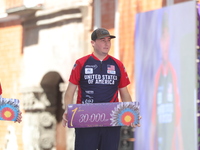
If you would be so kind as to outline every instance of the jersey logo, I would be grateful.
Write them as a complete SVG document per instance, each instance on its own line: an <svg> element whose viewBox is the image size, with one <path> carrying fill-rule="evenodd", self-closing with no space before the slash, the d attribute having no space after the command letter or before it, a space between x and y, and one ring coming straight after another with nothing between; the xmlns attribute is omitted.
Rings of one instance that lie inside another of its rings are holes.
<svg viewBox="0 0 200 150"><path fill-rule="evenodd" d="M93 68L94 70L98 67L95 63L95 65L87 65L84 67L89 68Z"/></svg>
<svg viewBox="0 0 200 150"><path fill-rule="evenodd" d="M84 91L88 94L94 94L94 91Z"/></svg>
<svg viewBox="0 0 200 150"><path fill-rule="evenodd" d="M93 68L85 68L85 74L93 74Z"/></svg>
<svg viewBox="0 0 200 150"><path fill-rule="evenodd" d="M73 69L74 71L75 69L77 65L78 64L74 64Z"/></svg>
<svg viewBox="0 0 200 150"><path fill-rule="evenodd" d="M107 65L107 73L110 74L116 74L115 67L114 65Z"/></svg>

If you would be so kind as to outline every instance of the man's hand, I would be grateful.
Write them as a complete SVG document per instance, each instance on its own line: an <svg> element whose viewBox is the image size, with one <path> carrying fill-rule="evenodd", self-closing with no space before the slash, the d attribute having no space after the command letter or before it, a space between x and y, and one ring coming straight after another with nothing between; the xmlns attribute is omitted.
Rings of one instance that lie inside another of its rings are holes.
<svg viewBox="0 0 200 150"><path fill-rule="evenodd" d="M22 114L23 113L19 112L17 120L16 119L15 124L16 122L20 123L22 120Z"/></svg>
<svg viewBox="0 0 200 150"><path fill-rule="evenodd" d="M62 123L63 127L66 127L68 122L67 118L66 120L67 113L67 109L63 114L62 119Z"/></svg>
<svg viewBox="0 0 200 150"><path fill-rule="evenodd" d="M136 126L133 122L131 125L131 127L137 128L135 127L140 127L141 125L140 124L136 124ZM143 117L139 116L139 122L140 120L140 119Z"/></svg>

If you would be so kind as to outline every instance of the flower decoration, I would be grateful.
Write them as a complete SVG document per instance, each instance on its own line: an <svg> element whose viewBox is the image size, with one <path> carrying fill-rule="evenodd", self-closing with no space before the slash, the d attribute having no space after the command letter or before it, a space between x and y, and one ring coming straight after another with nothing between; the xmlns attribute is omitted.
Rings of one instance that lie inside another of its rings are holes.
<svg viewBox="0 0 200 150"><path fill-rule="evenodd" d="M5 105L1 105L0 108L0 120L3 120L16 121L18 116L18 112L17 108L9 104L3 104Z"/></svg>
<svg viewBox="0 0 200 150"><path fill-rule="evenodd" d="M1 98L0 99L0 120L15 121L16 121L18 116L19 110L19 106L18 104L19 100L15 99Z"/></svg>
<svg viewBox="0 0 200 150"><path fill-rule="evenodd" d="M123 102L116 106L110 115L111 115L111 125L114 126L128 126L132 124L130 123L138 124L139 122L139 109L137 105L133 105L135 104L131 102Z"/></svg>

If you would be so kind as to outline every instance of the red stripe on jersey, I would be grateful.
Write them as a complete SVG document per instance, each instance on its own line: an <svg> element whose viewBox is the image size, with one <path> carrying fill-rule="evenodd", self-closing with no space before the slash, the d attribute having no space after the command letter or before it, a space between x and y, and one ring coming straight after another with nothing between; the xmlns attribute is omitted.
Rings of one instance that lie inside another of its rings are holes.
<svg viewBox="0 0 200 150"><path fill-rule="evenodd" d="M117 90L110 102L119 102L118 96L118 92Z"/></svg>

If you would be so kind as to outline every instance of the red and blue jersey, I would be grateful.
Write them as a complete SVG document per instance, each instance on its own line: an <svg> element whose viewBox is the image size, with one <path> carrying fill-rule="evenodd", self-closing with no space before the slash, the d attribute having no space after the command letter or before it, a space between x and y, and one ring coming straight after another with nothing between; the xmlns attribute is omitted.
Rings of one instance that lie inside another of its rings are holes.
<svg viewBox="0 0 200 150"><path fill-rule="evenodd" d="M78 93L77 102L78 104L85 103L95 103L114 102L118 102L118 89L121 88L126 87L130 82L127 74L125 70L124 66L121 61L109 55L103 60L102 61L100 60L92 54L91 54L81 58L76 61L71 73L69 81L74 84L79 86L78 87Z"/></svg>

